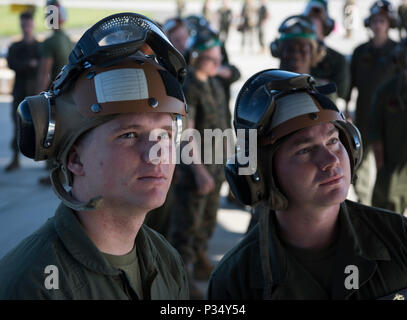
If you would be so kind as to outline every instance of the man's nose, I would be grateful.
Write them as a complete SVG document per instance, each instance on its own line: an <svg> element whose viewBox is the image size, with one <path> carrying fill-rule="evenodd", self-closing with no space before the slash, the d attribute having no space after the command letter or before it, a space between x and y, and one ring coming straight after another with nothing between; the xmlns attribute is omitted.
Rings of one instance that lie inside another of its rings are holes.
<svg viewBox="0 0 407 320"><path fill-rule="evenodd" d="M141 156L142 160L146 163L156 165L163 164L167 164L170 162L171 152L172 149L169 144L169 140L153 141L148 140L143 143L143 148Z"/></svg>
<svg viewBox="0 0 407 320"><path fill-rule="evenodd" d="M340 161L338 155L330 150L330 149L326 147L322 147L319 152L318 155L318 164L321 170L324 171L334 168L339 165Z"/></svg>

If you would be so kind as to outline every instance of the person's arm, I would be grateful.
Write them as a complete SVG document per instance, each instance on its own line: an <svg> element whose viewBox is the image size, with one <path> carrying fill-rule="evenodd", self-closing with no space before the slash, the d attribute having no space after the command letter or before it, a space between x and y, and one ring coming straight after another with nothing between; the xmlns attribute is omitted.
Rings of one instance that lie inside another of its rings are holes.
<svg viewBox="0 0 407 320"><path fill-rule="evenodd" d="M49 89L49 85L51 80L52 68L54 61L52 57L42 57L40 60L37 79L37 93L39 93L43 91L47 91Z"/></svg>
<svg viewBox="0 0 407 320"><path fill-rule="evenodd" d="M222 78L223 82L229 85L236 81L240 78L241 75L240 72L235 66L227 64L224 64L219 67L217 75L218 76L221 78Z"/></svg>
<svg viewBox="0 0 407 320"><path fill-rule="evenodd" d="M204 195L210 193L215 187L215 183L214 179L208 171L205 166L202 162L201 151L197 144L195 140L192 141L193 151L193 162L190 167L194 175L195 180L199 194ZM199 102L199 96L198 92L187 83L184 88L184 92L188 106L188 129L195 129L195 122L197 109Z"/></svg>

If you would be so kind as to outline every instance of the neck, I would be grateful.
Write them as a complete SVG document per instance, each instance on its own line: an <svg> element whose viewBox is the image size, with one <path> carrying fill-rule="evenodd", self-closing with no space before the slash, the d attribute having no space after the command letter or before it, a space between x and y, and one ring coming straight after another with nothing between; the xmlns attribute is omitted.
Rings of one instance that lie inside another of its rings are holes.
<svg viewBox="0 0 407 320"><path fill-rule="evenodd" d="M77 213L81 224L90 238L99 250L106 253L114 255L124 255L130 252L134 246L135 239L147 213L147 212L133 212L126 210L114 208L103 208L103 209L92 211L82 211Z"/></svg>
<svg viewBox="0 0 407 320"><path fill-rule="evenodd" d="M34 38L33 34L24 34L23 37L23 41L27 43L29 43L33 41L34 39Z"/></svg>
<svg viewBox="0 0 407 320"><path fill-rule="evenodd" d="M203 81L203 82L207 81L208 77L208 76L204 71L197 69L195 72L195 74L198 80Z"/></svg>
<svg viewBox="0 0 407 320"><path fill-rule="evenodd" d="M387 41L388 39L387 35L382 35L384 36L375 36L372 40L373 46L376 47L380 47L384 45Z"/></svg>
<svg viewBox="0 0 407 320"><path fill-rule="evenodd" d="M290 208L284 211L276 211L276 215L280 234L284 241L295 247L306 249L322 249L327 247L334 241L337 230L337 224L340 204L326 208L306 208L302 207Z"/></svg>

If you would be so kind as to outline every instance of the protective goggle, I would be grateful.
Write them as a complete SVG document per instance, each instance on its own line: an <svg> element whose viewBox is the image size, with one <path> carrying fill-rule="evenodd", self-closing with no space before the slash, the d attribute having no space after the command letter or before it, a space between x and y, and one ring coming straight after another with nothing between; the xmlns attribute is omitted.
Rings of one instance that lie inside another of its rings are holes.
<svg viewBox="0 0 407 320"><path fill-rule="evenodd" d="M87 68L91 65L108 66L143 49L146 45L150 47L154 53L155 59L176 78L182 83L186 74L186 64L183 56L175 49L161 29L150 19L142 15L135 13L120 13L106 17L85 32L74 48L69 57L69 63L64 67L54 83L53 89L56 93L70 84L82 70Z"/></svg>
<svg viewBox="0 0 407 320"><path fill-rule="evenodd" d="M278 30L281 35L280 40L284 40L295 37L299 37L311 38L316 39L316 31L314 26L312 22L308 17L300 15L296 15L298 16L293 16L289 17L283 21Z"/></svg>
<svg viewBox="0 0 407 320"><path fill-rule="evenodd" d="M373 15L380 13L381 11L392 12L392 6L390 2L386 1L378 1L371 7L370 12L370 14Z"/></svg>
<svg viewBox="0 0 407 320"><path fill-rule="evenodd" d="M258 135L262 135L266 129L266 126L273 114L275 109L275 99L283 93L287 93L294 90L299 90L312 89L315 83L313 78L308 75L304 75L298 76L298 74L277 69L269 69L256 74L247 81L241 91L241 93L237 99L235 107L235 128L248 129L258 129Z"/></svg>
<svg viewBox="0 0 407 320"><path fill-rule="evenodd" d="M323 104L328 105L332 104L328 99L323 97L322 93L327 94L334 92L336 89L334 84L317 87L314 80L311 76L304 74L299 74L277 69L269 69L256 74L245 83L236 102L234 123L235 129L257 129L257 133L259 137L269 137L271 132L274 131L270 141L262 139L265 143L272 142L286 134L288 130L292 130L291 126L287 127L281 126L276 129L271 125L273 117L276 111L277 104L283 106L283 102L287 100L286 96L295 97L303 100L298 100L298 104L314 104L314 102L309 103L312 99L319 100L323 99ZM321 110L316 110L318 113L319 121L344 120L335 106L332 106L328 112ZM293 126L304 127L309 126L308 120L299 118L299 123ZM293 96L292 93L304 93L301 95L297 94ZM290 101L286 107L289 108ZM311 123L315 119L310 119ZM336 109L337 111L330 112Z"/></svg>

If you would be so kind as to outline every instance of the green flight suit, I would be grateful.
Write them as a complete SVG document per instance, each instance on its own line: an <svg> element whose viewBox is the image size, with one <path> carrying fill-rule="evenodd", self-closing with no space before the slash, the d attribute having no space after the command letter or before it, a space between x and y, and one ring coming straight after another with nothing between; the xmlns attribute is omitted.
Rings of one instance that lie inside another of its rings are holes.
<svg viewBox="0 0 407 320"><path fill-rule="evenodd" d="M61 204L57 210L55 216L51 218L37 231L23 240L18 246L3 257L0 261L0 299L73 299L86 300L119 299L123 300L138 299L124 272L112 266L89 238L76 216L73 210ZM154 299L188 299L189 295L186 275L182 260L178 254L161 235L144 225L140 229L135 242L137 252L143 290L143 299L147 300ZM58 270L58 289L46 287L46 278L57 273L48 273L44 270L48 266L55 266Z"/></svg>
<svg viewBox="0 0 407 320"><path fill-rule="evenodd" d="M381 298L400 291L407 288L407 218L389 211L366 206L347 200L341 206L338 219L339 227L336 252L332 269L326 270L331 279L329 292L292 254L286 250L278 236L277 222L274 211L270 212L269 229L269 247L272 278L270 298L275 300L318 299L355 299L360 300ZM210 278L207 294L207 299L214 300L232 299L237 300L264 299L265 282L262 269L259 245L259 224L257 224L236 246L223 257L216 267ZM358 269L358 281L350 286L347 282L349 276L355 276L355 271L349 272L348 266Z"/></svg>
<svg viewBox="0 0 407 320"><path fill-rule="evenodd" d="M359 177L355 184L355 190L360 202L370 206L374 182L374 178L372 167L374 163L370 146L369 133L368 134L372 99L378 87L383 83L392 78L397 70L397 67L393 60L392 55L397 43L390 39L380 48L373 47L372 40L359 46L354 50L351 61L351 84L348 96L346 100L349 101L352 88L357 88L358 92L355 114L355 123L360 131L362 137L364 152L362 162L357 173Z"/></svg>
<svg viewBox="0 0 407 320"><path fill-rule="evenodd" d="M373 103L371 119L370 136L372 142L381 142L383 145L384 163L382 168L378 172L373 194L372 205L395 211L402 214L407 207L407 132L406 128L407 120L407 100L406 81L400 73L378 90Z"/></svg>

